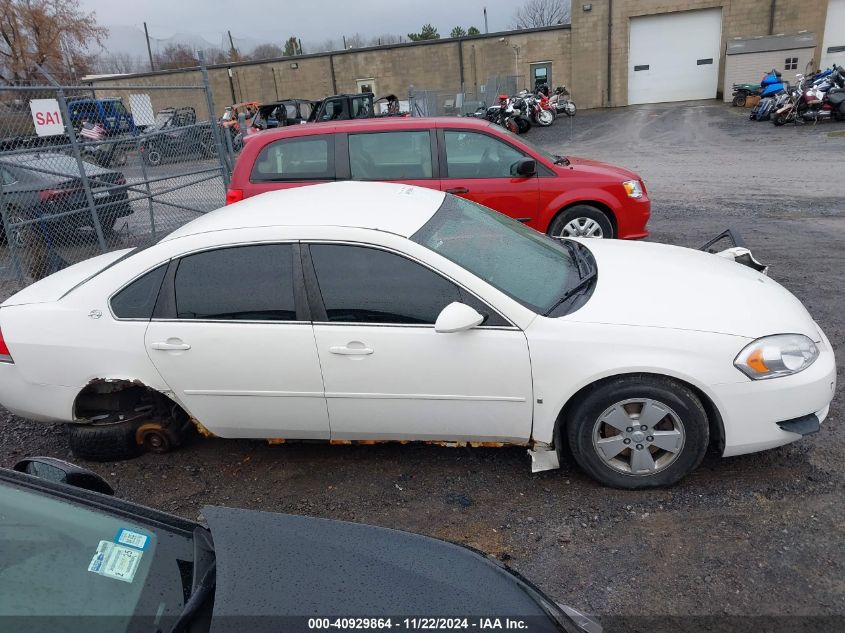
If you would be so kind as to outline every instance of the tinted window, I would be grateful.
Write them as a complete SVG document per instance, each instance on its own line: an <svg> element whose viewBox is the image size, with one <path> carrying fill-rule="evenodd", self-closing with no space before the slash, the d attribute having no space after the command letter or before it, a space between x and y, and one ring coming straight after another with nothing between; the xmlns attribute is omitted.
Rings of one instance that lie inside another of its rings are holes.
<svg viewBox="0 0 845 633"><path fill-rule="evenodd" d="M311 254L329 321L340 322L390 323L407 324L433 324L444 307L452 302L461 301L461 293L457 286L427 268L405 258L385 251L363 247L340 245L311 245Z"/></svg>
<svg viewBox="0 0 845 633"><path fill-rule="evenodd" d="M446 130L445 134L446 154L448 177L453 178L512 178L511 166L526 155L508 144L485 134L470 132Z"/></svg>
<svg viewBox="0 0 845 633"><path fill-rule="evenodd" d="M117 293L111 300L111 305L114 315L119 318L144 319L151 319L157 298L168 264L163 264L142 276Z"/></svg>
<svg viewBox="0 0 845 633"><path fill-rule="evenodd" d="M348 136L350 166L352 178L356 180L400 180L427 179L432 177L432 160L429 131L416 131L386 132L364 134L352 134Z"/></svg>
<svg viewBox="0 0 845 633"><path fill-rule="evenodd" d="M259 154L252 171L251 180L255 181L334 179L333 141L331 135L296 138L277 141L266 146Z"/></svg>
<svg viewBox="0 0 845 633"><path fill-rule="evenodd" d="M182 258L175 276L175 293L177 317L187 319L264 320L295 320L296 316L293 287L292 246L271 244L228 248L200 253Z"/></svg>

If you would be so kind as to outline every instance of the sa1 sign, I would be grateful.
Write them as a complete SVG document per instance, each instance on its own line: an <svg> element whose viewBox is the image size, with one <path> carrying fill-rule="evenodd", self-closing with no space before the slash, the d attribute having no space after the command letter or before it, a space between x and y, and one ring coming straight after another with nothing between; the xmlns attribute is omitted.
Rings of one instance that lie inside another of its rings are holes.
<svg viewBox="0 0 845 633"><path fill-rule="evenodd" d="M57 99L34 99L30 101L30 107L37 136L48 136L64 134L65 131Z"/></svg>

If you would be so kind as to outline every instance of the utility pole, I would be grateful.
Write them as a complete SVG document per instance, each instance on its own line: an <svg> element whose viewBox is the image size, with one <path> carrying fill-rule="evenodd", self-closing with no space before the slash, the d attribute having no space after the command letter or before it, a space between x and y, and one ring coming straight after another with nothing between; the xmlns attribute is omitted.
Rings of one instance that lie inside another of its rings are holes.
<svg viewBox="0 0 845 633"><path fill-rule="evenodd" d="M151 48L149 35L146 21L143 23L145 35L147 48L149 57L150 69L151 71L155 71L155 70Z"/></svg>
<svg viewBox="0 0 845 633"><path fill-rule="evenodd" d="M343 49L346 50L347 48L347 44L345 35L342 36L343 40Z"/></svg>
<svg viewBox="0 0 845 633"><path fill-rule="evenodd" d="M483 10L484 20L485 30L485 34L489 33L488 24L487 9L485 6Z"/></svg>
<svg viewBox="0 0 845 633"><path fill-rule="evenodd" d="M227 32L230 44L230 61L238 61L234 58L238 56L237 51L234 45L233 39L230 29Z"/></svg>

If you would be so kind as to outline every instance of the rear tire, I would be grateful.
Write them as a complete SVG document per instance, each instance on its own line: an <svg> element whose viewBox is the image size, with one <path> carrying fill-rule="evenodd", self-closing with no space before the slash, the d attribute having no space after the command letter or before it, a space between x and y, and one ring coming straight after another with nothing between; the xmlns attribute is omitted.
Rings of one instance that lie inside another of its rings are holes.
<svg viewBox="0 0 845 633"><path fill-rule="evenodd" d="M75 456L90 461L118 461L135 457L143 453L143 447L136 442L136 433L141 424L139 420L132 420L105 424L72 423L65 425L70 448Z"/></svg>
<svg viewBox="0 0 845 633"><path fill-rule="evenodd" d="M743 93L740 93L734 96L732 101L732 105L736 107L745 107L747 95Z"/></svg>
<svg viewBox="0 0 845 633"><path fill-rule="evenodd" d="M563 421L569 448L575 460L586 473L604 485L624 489L640 489L673 485L701 464L709 443L709 427L706 413L698 397L686 386L669 378L646 375L630 375L608 380L583 396Z"/></svg>

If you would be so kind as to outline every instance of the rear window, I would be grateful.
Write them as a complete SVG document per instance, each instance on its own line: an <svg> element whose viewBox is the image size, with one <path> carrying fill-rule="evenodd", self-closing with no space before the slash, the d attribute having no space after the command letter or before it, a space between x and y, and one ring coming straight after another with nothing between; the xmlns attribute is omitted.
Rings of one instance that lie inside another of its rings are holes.
<svg viewBox="0 0 845 633"><path fill-rule="evenodd" d="M149 320L152 316L159 291L167 268L167 264L163 264L158 267L144 274L117 293L111 300L111 307L114 314L117 318L128 319L142 319Z"/></svg>
<svg viewBox="0 0 845 633"><path fill-rule="evenodd" d="M269 144L261 150L253 167L250 181L257 182L296 180L330 180L335 178L333 137L329 135L320 135L279 140Z"/></svg>

